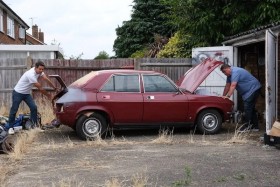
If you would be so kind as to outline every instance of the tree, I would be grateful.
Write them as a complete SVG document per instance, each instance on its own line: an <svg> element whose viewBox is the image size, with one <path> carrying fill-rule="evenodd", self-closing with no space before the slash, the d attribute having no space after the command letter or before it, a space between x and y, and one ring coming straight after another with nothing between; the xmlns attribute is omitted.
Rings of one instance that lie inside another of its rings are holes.
<svg viewBox="0 0 280 187"><path fill-rule="evenodd" d="M104 51L103 51L99 52L99 54L93 59L109 59L110 58L108 53Z"/></svg>
<svg viewBox="0 0 280 187"><path fill-rule="evenodd" d="M77 56L72 55L68 58L71 60L81 60L83 55L83 52L81 53Z"/></svg>
<svg viewBox="0 0 280 187"><path fill-rule="evenodd" d="M131 18L131 20L123 22L123 26L116 28L116 33L117 37L114 43L113 49L116 53L116 57L124 58L129 57L134 53L142 50L149 47L154 41L155 36L158 35L164 37L170 37L174 29L172 24L167 20L170 19L165 16L169 11L169 7L160 3L160 0L134 0L133 3L134 3Z"/></svg>
<svg viewBox="0 0 280 187"><path fill-rule="evenodd" d="M171 8L171 13L169 17L178 27L178 31L192 37L188 42L190 46L194 47L200 44L204 44L204 46L218 45L228 36L236 34L245 31L280 20L280 11L279 13L280 5L279 0L246 1L236 0L221 0L217 1L195 0L162 0L162 2Z"/></svg>

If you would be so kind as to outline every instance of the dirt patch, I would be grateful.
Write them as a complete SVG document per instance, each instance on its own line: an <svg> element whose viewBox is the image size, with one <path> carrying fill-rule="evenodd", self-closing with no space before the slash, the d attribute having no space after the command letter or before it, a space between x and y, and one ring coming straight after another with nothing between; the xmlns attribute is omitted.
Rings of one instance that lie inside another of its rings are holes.
<svg viewBox="0 0 280 187"><path fill-rule="evenodd" d="M5 177L2 181L3 186L19 186L23 187L44 186L165 186L280 186L279 178L280 174L279 168L280 164L279 151L276 147L265 146L260 139L264 131L247 133L245 141L238 141L234 138L235 134L234 127L227 125L219 135L208 135L194 134L188 129L177 129L160 135L158 130L146 130L114 131L114 136L94 142L82 141L78 139L73 130L66 127L55 129L47 130L39 134L35 141L30 146L21 160L13 161L6 155L0 155L2 166L10 169L5 172Z"/></svg>

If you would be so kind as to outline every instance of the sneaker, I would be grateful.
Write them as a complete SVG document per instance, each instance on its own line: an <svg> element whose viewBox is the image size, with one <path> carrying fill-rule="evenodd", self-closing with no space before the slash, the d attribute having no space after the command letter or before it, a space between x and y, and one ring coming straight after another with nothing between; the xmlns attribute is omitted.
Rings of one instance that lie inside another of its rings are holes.
<svg viewBox="0 0 280 187"><path fill-rule="evenodd" d="M14 129L13 128L9 128L8 133L8 134L12 135L15 134Z"/></svg>

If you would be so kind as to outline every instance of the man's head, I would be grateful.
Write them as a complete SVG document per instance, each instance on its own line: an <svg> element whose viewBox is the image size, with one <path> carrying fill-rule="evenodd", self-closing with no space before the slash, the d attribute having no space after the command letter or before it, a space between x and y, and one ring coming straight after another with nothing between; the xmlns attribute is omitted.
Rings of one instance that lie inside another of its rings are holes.
<svg viewBox="0 0 280 187"><path fill-rule="evenodd" d="M226 76L230 76L231 74L231 66L227 64L223 64L220 69Z"/></svg>
<svg viewBox="0 0 280 187"><path fill-rule="evenodd" d="M39 61L35 63L35 72L38 74L40 74L44 71L45 65L42 61Z"/></svg>

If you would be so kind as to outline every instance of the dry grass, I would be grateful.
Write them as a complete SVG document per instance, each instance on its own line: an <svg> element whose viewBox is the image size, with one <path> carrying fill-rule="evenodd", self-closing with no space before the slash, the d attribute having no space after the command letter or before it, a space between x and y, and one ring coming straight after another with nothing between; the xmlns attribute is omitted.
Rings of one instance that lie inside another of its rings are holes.
<svg viewBox="0 0 280 187"><path fill-rule="evenodd" d="M239 143L241 144L246 143L248 142L248 138L250 134L250 131L240 131L240 128L243 126L238 127L238 124L236 124L235 132L234 133L233 137L225 142L227 144Z"/></svg>
<svg viewBox="0 0 280 187"><path fill-rule="evenodd" d="M124 187L129 185L125 185L125 183L131 183L131 185L128 186L136 187L143 187L147 186L148 182L148 177L146 175L140 174L136 174L132 176L131 180L122 180L120 183L119 179L115 178L109 179L111 180L106 180L105 185L107 187Z"/></svg>
<svg viewBox="0 0 280 187"><path fill-rule="evenodd" d="M86 144L90 146L94 146L101 147L106 146L109 144L99 136L97 136L94 140L88 139L87 138Z"/></svg>
<svg viewBox="0 0 280 187"><path fill-rule="evenodd" d="M18 134L14 144L14 147L11 153L8 155L10 159L14 160L18 160L22 159L23 156L27 151L30 143L31 144L37 136L39 131L38 129L32 129L28 131L24 131ZM16 136L15 134L14 136Z"/></svg>
<svg viewBox="0 0 280 187"><path fill-rule="evenodd" d="M8 108L2 103L0 105L0 115L5 116L7 116L9 111L8 112Z"/></svg>
<svg viewBox="0 0 280 187"><path fill-rule="evenodd" d="M5 186L5 182L10 172L12 172L14 168L13 167L13 166L1 163L0 168L0 184L1 184L0 186L4 187Z"/></svg>
<svg viewBox="0 0 280 187"><path fill-rule="evenodd" d="M173 130L171 131L168 129L162 129L159 131L159 135L158 138L155 139L151 141L151 143L160 144L171 144L173 140Z"/></svg>
<svg viewBox="0 0 280 187"><path fill-rule="evenodd" d="M38 111L41 115L41 123L43 124L50 123L53 119L57 118L55 116L51 102L52 101L40 99L38 100L36 100L37 108L38 106Z"/></svg>
<svg viewBox="0 0 280 187"><path fill-rule="evenodd" d="M112 137L110 143L110 145L132 145L136 143L132 141L128 141L125 137L123 137L119 139L114 138L116 137Z"/></svg>
<svg viewBox="0 0 280 187"><path fill-rule="evenodd" d="M83 182L84 181L79 180L81 179L76 179L76 177L73 178L74 177L63 179L61 180L56 183L53 182L52 185L52 187L83 187L85 186Z"/></svg>
<svg viewBox="0 0 280 187"><path fill-rule="evenodd" d="M107 187L122 187L122 183L121 182L120 183L118 179L114 178L110 179L112 180L106 180L105 185Z"/></svg>
<svg viewBox="0 0 280 187"><path fill-rule="evenodd" d="M135 187L145 187L148 183L148 177L146 175L140 174L135 174L137 175L133 175L132 180L132 186Z"/></svg>

